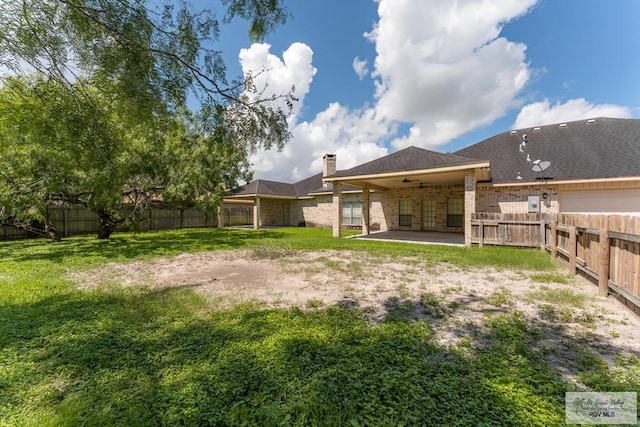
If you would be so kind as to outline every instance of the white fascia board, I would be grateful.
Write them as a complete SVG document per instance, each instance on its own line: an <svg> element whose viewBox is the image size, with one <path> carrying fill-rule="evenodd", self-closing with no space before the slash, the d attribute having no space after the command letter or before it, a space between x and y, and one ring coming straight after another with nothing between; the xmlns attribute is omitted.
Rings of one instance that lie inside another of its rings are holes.
<svg viewBox="0 0 640 427"><path fill-rule="evenodd" d="M480 162L482 163L477 163L445 167L428 169L405 171L390 172L386 173L361 175L338 177L332 177L323 178L323 180L327 182L344 181L351 181L373 179L404 177L408 177L418 175L424 175L451 172L455 172L486 167L490 167L490 162Z"/></svg>

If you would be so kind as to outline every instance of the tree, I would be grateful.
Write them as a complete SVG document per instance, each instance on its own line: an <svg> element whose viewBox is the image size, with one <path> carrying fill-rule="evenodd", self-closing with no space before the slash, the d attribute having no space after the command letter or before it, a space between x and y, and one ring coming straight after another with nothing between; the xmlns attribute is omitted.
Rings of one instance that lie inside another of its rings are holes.
<svg viewBox="0 0 640 427"><path fill-rule="evenodd" d="M97 213L119 203L126 178L125 159L122 155L122 149L125 142L119 128L113 125L114 121L107 110L84 92L75 92L61 86L57 82L40 79L18 79L9 79L0 92L0 204L4 211L2 217L5 222L37 232L37 228L30 226L34 220L43 224L43 232L55 240L60 239L49 218L48 209L52 204L59 203L80 204Z"/></svg>
<svg viewBox="0 0 640 427"><path fill-rule="evenodd" d="M244 76L239 80L229 81L222 53L212 47L220 38L221 25L240 17L248 21L251 40L260 40L278 25L286 21L287 15L281 0L220 0L224 13L220 19L214 10L193 10L185 0L162 0L151 2L144 0L0 0L0 64L17 74L25 75L24 64L63 85L76 84L80 75L100 92L109 91L141 112L149 114L157 108L177 111L184 107L190 95L196 96L201 103L203 112L217 113L219 105L236 113L226 117L228 127L243 131L243 138L253 138L247 142L267 148L280 147L288 140L286 113L292 99L291 93L281 95L281 103L273 97L263 97L251 83L253 76Z"/></svg>
<svg viewBox="0 0 640 427"><path fill-rule="evenodd" d="M42 222L44 232L57 239L57 234L46 213L49 206L56 203L80 204L97 213L101 219L100 237L108 237L118 223L131 221L160 194L165 200L211 208L220 201L224 186L235 187L239 178L249 176L247 156L258 148L280 148L289 140L286 118L293 99L291 92L267 97L257 90L250 75L229 82L222 54L209 46L220 38L220 26L237 17L248 20L250 37L257 41L287 19L280 0L220 0L225 13L220 19L214 10L194 10L184 1L149 2L142 0L0 0L0 65L22 78L4 77L2 88L3 106L0 129L0 219L26 227L35 219ZM194 114L188 110L187 100L196 96L201 106ZM133 209L123 209L123 202L130 202Z"/></svg>
<svg viewBox="0 0 640 427"><path fill-rule="evenodd" d="M146 110L156 105L167 105L174 108L184 107L189 95L195 94L206 107L231 105L254 112L259 116L279 113L278 109L257 108L271 103L272 98L246 97L240 95L251 86L245 84L251 78L228 82L222 53L211 46L219 40L221 25L239 17L250 21L249 33L252 40L260 40L278 25L285 22L287 14L281 5L282 0L220 0L226 11L220 20L214 10L194 10L184 0L161 0L157 2L142 0L123 1L115 0L0 0L0 64L18 74L24 74L24 64L63 84L76 81L80 74L100 90L116 90L119 96ZM280 141L267 138L260 143L277 146Z"/></svg>
<svg viewBox="0 0 640 427"><path fill-rule="evenodd" d="M96 93L86 92L86 85L74 92L52 80L13 78L0 90L0 207L0 221L39 232L32 224L35 220L43 225L41 232L56 240L60 239L48 215L49 207L62 204L83 206L100 217L99 238L108 238L118 225L126 222L135 223L146 209L158 200L184 206L198 206L209 212L219 203L226 188L232 187L241 179L249 180L251 175L247 158L251 145L235 139L234 133L228 130L225 120L226 111L221 108L218 114L191 113L185 110L177 114L158 115L141 122L127 114L117 100L108 100Z"/></svg>

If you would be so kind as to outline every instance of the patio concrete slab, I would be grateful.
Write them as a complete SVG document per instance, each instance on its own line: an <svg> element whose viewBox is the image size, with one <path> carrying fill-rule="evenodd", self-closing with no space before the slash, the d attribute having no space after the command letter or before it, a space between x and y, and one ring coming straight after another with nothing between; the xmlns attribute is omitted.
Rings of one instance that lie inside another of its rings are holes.
<svg viewBox="0 0 640 427"><path fill-rule="evenodd" d="M431 244L435 244L457 246L464 246L464 233L433 232L427 231L385 231L381 232L376 232L366 235L360 235L352 236L352 238L359 239L402 242L408 243Z"/></svg>

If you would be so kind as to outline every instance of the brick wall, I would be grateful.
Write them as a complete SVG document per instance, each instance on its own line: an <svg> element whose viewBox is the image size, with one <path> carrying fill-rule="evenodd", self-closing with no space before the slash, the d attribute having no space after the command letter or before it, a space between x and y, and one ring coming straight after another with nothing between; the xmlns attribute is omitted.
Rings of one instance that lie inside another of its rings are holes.
<svg viewBox="0 0 640 427"><path fill-rule="evenodd" d="M465 185L459 185L429 186L422 189L416 188L406 188L371 192L371 230L422 230L423 201L428 200L435 200L436 226L428 230L463 232L465 227L447 227L447 201L451 198L465 199ZM331 227L334 209L332 195L327 194L308 199L288 201L261 198L261 207L262 225L269 226L282 225ZM558 192L555 186L546 186L542 188L536 186L492 187L478 183L475 193L476 212L507 213L526 213L528 209L528 196L547 194L547 200L541 199L541 213L558 213ZM412 226L399 226L399 200L410 200L412 207ZM343 203L356 201L362 202L362 194L343 193ZM284 210L287 206L290 211L290 224L284 224Z"/></svg>
<svg viewBox="0 0 640 427"><path fill-rule="evenodd" d="M429 230L463 232L465 227L447 227L447 202L449 198L465 198L465 185L459 185L429 186L422 189L416 188L393 189L386 191L372 191L371 196L371 230L423 230L422 223L423 200L434 200L436 211L436 226ZM541 213L558 213L558 187L549 185L542 188L538 186L493 187L478 183L475 195L476 212L509 213L526 213L528 209L528 196L535 195L541 196ZM286 225L297 226L305 224L311 226L331 227L334 209L331 194L317 196L313 198L294 201L287 201L261 198L261 206L262 226ZM412 226L399 226L399 200L410 200L412 205ZM362 194L343 193L343 202L362 201ZM284 210L287 205L290 210L290 224L284 224ZM542 193L547 193L547 200L542 199Z"/></svg>
<svg viewBox="0 0 640 427"><path fill-rule="evenodd" d="M416 188L410 188L394 189L383 192L377 192L372 195L372 223L380 223L380 230L422 230L422 208L424 200L435 200L436 226L429 230L462 232L464 227L447 227L447 203L450 198L464 199L464 185L445 185L443 186L428 186L422 189ZM412 216L411 226L399 226L399 208L400 200L411 200Z"/></svg>
<svg viewBox="0 0 640 427"><path fill-rule="evenodd" d="M476 212L501 213L528 213L528 196L540 196L541 202L541 213L558 213L558 193L557 186L534 186L494 187L478 184L476 192ZM543 199L543 193L547 193L547 199Z"/></svg>
<svg viewBox="0 0 640 427"><path fill-rule="evenodd" d="M332 223L332 195L319 195L312 199L306 199L298 200L296 208L292 212L292 224L297 226L304 223L308 226L331 227Z"/></svg>
<svg viewBox="0 0 640 427"><path fill-rule="evenodd" d="M261 225L264 226L288 226L293 224L285 224L284 221L285 217L284 212L285 209L289 209L293 211L293 205L295 205L295 201L261 198L260 203Z"/></svg>
<svg viewBox="0 0 640 427"><path fill-rule="evenodd" d="M383 207L386 193L380 192L370 192L370 200L371 204L370 209L370 231L388 231L389 227L387 221L384 214Z"/></svg>
<svg viewBox="0 0 640 427"><path fill-rule="evenodd" d="M449 198L464 198L464 185L449 185L448 186L428 187L421 189L398 189L381 192L377 191L371 193L370 227L371 231L404 230L422 230L422 200L431 199L435 200L436 210L436 226L430 230L441 231L449 231L462 232L464 227L447 227L447 202ZM311 199L298 200L292 208L292 225L300 225L304 223L308 226L332 227L332 223L334 208L331 195L322 195ZM412 225L408 227L402 227L398 225L399 219L399 206L400 200L412 200ZM343 193L342 203L355 202L362 202L362 194Z"/></svg>
<svg viewBox="0 0 640 427"><path fill-rule="evenodd" d="M464 224L465 246L471 246L471 233L472 235L471 218L476 211L476 205L477 207L476 198L477 188L476 177L474 173L465 173L464 190Z"/></svg>

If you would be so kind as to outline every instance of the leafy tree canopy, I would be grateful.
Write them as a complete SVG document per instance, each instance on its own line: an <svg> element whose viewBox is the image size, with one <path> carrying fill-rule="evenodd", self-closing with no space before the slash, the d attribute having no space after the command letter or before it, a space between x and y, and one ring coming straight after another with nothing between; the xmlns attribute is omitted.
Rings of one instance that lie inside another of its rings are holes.
<svg viewBox="0 0 640 427"><path fill-rule="evenodd" d="M232 187L241 179L251 179L247 155L252 146L234 137L224 124L225 111L221 108L218 114L189 113L186 109L177 113L157 115L142 122L134 121L121 106L118 99L106 99L98 93L86 92L86 87L81 84L64 87L50 80L35 77L30 79L12 77L0 90L0 207L0 220L26 228L34 220L41 222L46 233L57 238L48 217L48 207L57 204L80 205L97 214L101 221L100 237L108 237L119 223L134 222L149 205L161 201L181 205L196 205L209 212L218 204L226 188Z"/></svg>
<svg viewBox="0 0 640 427"><path fill-rule="evenodd" d="M285 22L287 15L281 4L283 0L220 0L220 7L225 13L221 16L218 10L195 10L184 0L160 0L151 2L146 0L0 0L0 63L16 73L22 73L24 63L59 82L66 82L80 74L90 78L93 84L106 83L110 91L117 87L123 96L128 96L139 104L148 106L159 98L174 106L182 106L192 91L204 102L219 104L238 102L239 94L244 87L244 81L228 82L222 53L211 47L219 40L221 24L228 23L237 16L250 22L249 33L253 40L260 40L278 25Z"/></svg>
<svg viewBox="0 0 640 427"><path fill-rule="evenodd" d="M213 48L220 37L221 26L237 17L249 21L249 34L253 40L259 40L276 27L286 21L287 15L281 0L219 0L219 10L196 10L183 0L131 0L0 0L0 65L16 74L24 75L25 70L34 69L65 86L78 82L80 76L100 91L106 91L127 101L140 113L148 113L160 108L168 108L175 111L184 108L190 96L198 97L204 112L215 112L220 105L228 110L226 120L228 127L253 144L267 148L280 147L288 140L286 113L293 99L290 92L277 97L261 95L251 83L253 75L229 82L222 52Z"/></svg>
<svg viewBox="0 0 640 427"><path fill-rule="evenodd" d="M220 37L220 27L237 17L248 21L251 39L259 40L287 19L281 0L219 0L219 10L196 10L185 1L57 0L0 0L0 66L10 71L0 89L0 218L24 225L35 219L42 221L52 237L56 234L45 213L52 202L81 204L100 215L105 238L119 222L135 219L138 212L161 195L163 200L212 207L220 201L224 187L234 187L240 178L250 177L247 155L259 148L281 148L289 138L286 119L293 97L290 93L267 97L253 86L251 74L229 82L222 52L211 48ZM195 112L188 111L187 100L197 98L201 107ZM126 212L122 202L133 203Z"/></svg>

